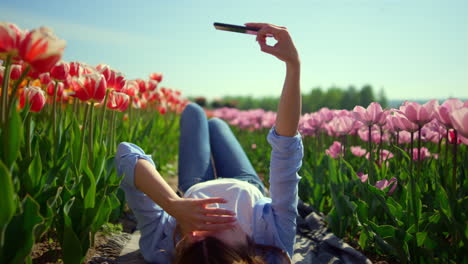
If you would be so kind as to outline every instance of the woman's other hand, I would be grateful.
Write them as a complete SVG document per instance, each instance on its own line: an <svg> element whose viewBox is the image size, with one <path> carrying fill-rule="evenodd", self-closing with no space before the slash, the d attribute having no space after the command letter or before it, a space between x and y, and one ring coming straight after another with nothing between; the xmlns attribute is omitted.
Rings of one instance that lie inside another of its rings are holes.
<svg viewBox="0 0 468 264"><path fill-rule="evenodd" d="M262 51L275 56L279 59L289 64L295 65L299 63L299 56L294 44L292 40L286 27L283 27L265 23L246 23L245 26L259 28L261 29L257 33L257 37L256 39L260 46ZM277 42L274 46L271 46L266 43L266 37L273 36Z"/></svg>
<svg viewBox="0 0 468 264"><path fill-rule="evenodd" d="M172 215L177 221L181 228L182 234L188 234L194 231L221 231L235 227L234 223L236 220L234 212L226 209L209 207L210 204L221 203L226 203L227 201L222 198L192 199L190 198L180 198L171 202L171 205L168 213Z"/></svg>

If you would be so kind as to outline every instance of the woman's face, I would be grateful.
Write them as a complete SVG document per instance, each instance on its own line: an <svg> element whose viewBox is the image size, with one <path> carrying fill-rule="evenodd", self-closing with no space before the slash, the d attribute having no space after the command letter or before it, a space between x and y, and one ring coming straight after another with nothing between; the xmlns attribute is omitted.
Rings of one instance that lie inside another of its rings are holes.
<svg viewBox="0 0 468 264"><path fill-rule="evenodd" d="M189 239L193 243L201 240L209 236L214 237L233 247L240 245L247 245L247 235L242 229L239 224L236 224L234 228L228 229L221 231L194 231Z"/></svg>

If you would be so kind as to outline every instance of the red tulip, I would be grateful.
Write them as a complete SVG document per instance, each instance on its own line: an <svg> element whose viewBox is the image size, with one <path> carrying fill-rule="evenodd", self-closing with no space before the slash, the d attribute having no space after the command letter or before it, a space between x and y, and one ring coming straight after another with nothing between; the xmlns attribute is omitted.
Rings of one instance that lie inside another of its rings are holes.
<svg viewBox="0 0 468 264"><path fill-rule="evenodd" d="M457 132L463 136L463 137L468 138L468 107L465 107L454 111L450 113L450 118L453 126L457 131Z"/></svg>
<svg viewBox="0 0 468 264"><path fill-rule="evenodd" d="M162 73L158 72L154 73L151 73L149 77L150 79L158 82L158 83L162 81L163 75L162 77Z"/></svg>
<svg viewBox="0 0 468 264"><path fill-rule="evenodd" d="M109 94L109 98L107 103L107 107L111 109L121 111L119 112L124 112L128 107L130 102L130 98L127 94L119 92L113 91Z"/></svg>
<svg viewBox="0 0 468 264"><path fill-rule="evenodd" d="M51 81L47 86L47 94L50 96L54 96L55 90L54 92L56 82L55 81ZM64 83L60 82L58 82L57 87L57 100L58 100L62 97L64 90Z"/></svg>
<svg viewBox="0 0 468 264"><path fill-rule="evenodd" d="M13 64L11 68L10 77L11 80L18 80L20 78L22 71L22 66L17 64Z"/></svg>
<svg viewBox="0 0 468 264"><path fill-rule="evenodd" d="M69 74L70 76L75 77L80 77L83 73L83 69L81 65L81 63L77 62L70 62L69 67L70 65Z"/></svg>
<svg viewBox="0 0 468 264"><path fill-rule="evenodd" d="M86 101L91 100L95 102L100 103L104 99L106 92L106 88L107 86L105 78L101 74L97 73L93 73L89 74L85 74L78 78L73 79L72 82L75 92L73 96L78 98L82 101Z"/></svg>
<svg viewBox="0 0 468 264"><path fill-rule="evenodd" d="M386 116L379 103L373 102L366 109L361 106L356 106L353 110L353 114L354 118L360 121L366 125L366 126L370 126L374 124L382 125L386 124L385 123Z"/></svg>
<svg viewBox="0 0 468 264"><path fill-rule="evenodd" d="M47 72L59 61L62 56L66 43L55 36L50 29L43 27L28 32L21 41L19 48L19 56L36 71L40 73Z"/></svg>
<svg viewBox="0 0 468 264"><path fill-rule="evenodd" d="M55 79L57 80L64 81L66 80L69 74L70 70L70 66L68 63L61 61L54 65L50 71L50 76Z"/></svg>
<svg viewBox="0 0 468 264"><path fill-rule="evenodd" d="M139 79L134 80L138 83L139 87L139 92L142 93L146 92L147 88L146 86L146 82L144 80L140 79Z"/></svg>
<svg viewBox="0 0 468 264"><path fill-rule="evenodd" d="M105 77L108 89L113 89L120 92L121 90L124 86L126 82L124 77L122 73L115 70L111 69L109 65L104 64L100 64L96 66L96 69Z"/></svg>
<svg viewBox="0 0 468 264"><path fill-rule="evenodd" d="M48 72L44 73L43 73L39 75L39 79L41 83L42 84L46 85L50 83L52 81L50 75L50 73Z"/></svg>
<svg viewBox="0 0 468 264"><path fill-rule="evenodd" d="M137 82L134 80L129 80L131 81L126 81L125 86L124 84L123 88L119 91L125 93L128 95L133 97L137 95L139 90L139 86Z"/></svg>
<svg viewBox="0 0 468 264"><path fill-rule="evenodd" d="M46 101L45 94L43 90L39 87L31 86L24 88L22 93L20 97L20 109L24 108L26 95L28 98L28 102L30 105L30 111L33 112L40 112L44 106Z"/></svg>
<svg viewBox="0 0 468 264"><path fill-rule="evenodd" d="M0 60L5 60L8 55L12 55L13 57L17 56L20 43L23 34L19 28L14 24L6 22L0 22Z"/></svg>
<svg viewBox="0 0 468 264"><path fill-rule="evenodd" d="M158 82L154 80L150 80L148 81L147 81L146 85L149 91L153 91L156 90L158 83Z"/></svg>
<svg viewBox="0 0 468 264"><path fill-rule="evenodd" d="M165 115L167 111L167 108L163 106L158 106L157 109L161 115Z"/></svg>

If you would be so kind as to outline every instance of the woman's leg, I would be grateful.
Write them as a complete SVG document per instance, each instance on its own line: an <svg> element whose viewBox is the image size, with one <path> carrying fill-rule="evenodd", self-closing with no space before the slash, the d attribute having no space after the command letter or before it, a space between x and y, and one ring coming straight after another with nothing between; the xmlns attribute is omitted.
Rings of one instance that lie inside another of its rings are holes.
<svg viewBox="0 0 468 264"><path fill-rule="evenodd" d="M216 170L218 177L227 178L234 178L247 181L256 186L265 195L265 188L262 182L259 178L254 169L243 149L231 130L227 123L222 120L217 118L213 118L208 121L211 150L213 157Z"/></svg>
<svg viewBox="0 0 468 264"><path fill-rule="evenodd" d="M209 132L207 119L204 110L196 104L191 103L186 106L181 116L180 125L179 158L179 181L178 185L180 190L184 192L194 184L208 180L214 179L214 173L210 158L211 153L210 148Z"/></svg>

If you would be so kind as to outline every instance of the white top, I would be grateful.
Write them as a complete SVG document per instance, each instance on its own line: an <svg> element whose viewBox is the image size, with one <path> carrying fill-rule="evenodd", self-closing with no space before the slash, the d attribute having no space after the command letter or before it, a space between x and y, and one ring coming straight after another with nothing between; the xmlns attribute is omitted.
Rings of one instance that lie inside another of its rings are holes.
<svg viewBox="0 0 468 264"><path fill-rule="evenodd" d="M196 184L189 188L184 195L184 197L191 198L200 199L216 197L221 197L228 201L226 204L211 204L212 207L230 210L236 213L237 221L245 233L251 237L253 233L253 209L256 202L264 197L257 187L245 181L238 180L233 178L220 178L222 179L211 180Z"/></svg>

